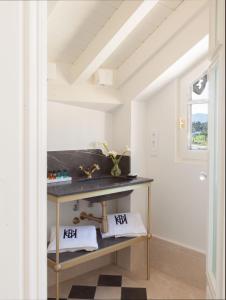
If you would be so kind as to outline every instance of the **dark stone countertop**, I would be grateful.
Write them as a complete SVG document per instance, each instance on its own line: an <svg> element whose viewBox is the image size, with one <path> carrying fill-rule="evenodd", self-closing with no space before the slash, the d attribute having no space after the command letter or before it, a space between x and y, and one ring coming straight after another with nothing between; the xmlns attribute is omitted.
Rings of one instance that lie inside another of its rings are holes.
<svg viewBox="0 0 226 300"><path fill-rule="evenodd" d="M84 179L73 178L72 182L52 183L48 184L47 191L48 194L57 197L80 194L90 192L101 190L123 187L146 183L149 183L153 181L153 179L138 177L134 179L129 179L126 177L117 177L108 176L104 177L98 177L90 179Z"/></svg>

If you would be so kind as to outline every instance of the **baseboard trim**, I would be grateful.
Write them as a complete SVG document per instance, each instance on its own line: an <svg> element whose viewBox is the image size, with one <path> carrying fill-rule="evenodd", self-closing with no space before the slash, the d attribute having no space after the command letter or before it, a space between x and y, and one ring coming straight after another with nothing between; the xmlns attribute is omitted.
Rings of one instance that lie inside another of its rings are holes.
<svg viewBox="0 0 226 300"><path fill-rule="evenodd" d="M216 299L216 293L215 288L212 277L207 271L207 277L206 275L207 281L206 294L206 298L209 299Z"/></svg>
<svg viewBox="0 0 226 300"><path fill-rule="evenodd" d="M179 245L170 241L154 236L151 240L151 267L180 280L184 281L186 283L202 289L206 289L206 258L205 254L190 248Z"/></svg>
<svg viewBox="0 0 226 300"><path fill-rule="evenodd" d="M162 240L166 242L171 243L178 246L183 247L183 248L191 250L201 254L206 255L206 252L197 248L184 244L174 240L169 239L153 234L152 233L152 237L155 238Z"/></svg>

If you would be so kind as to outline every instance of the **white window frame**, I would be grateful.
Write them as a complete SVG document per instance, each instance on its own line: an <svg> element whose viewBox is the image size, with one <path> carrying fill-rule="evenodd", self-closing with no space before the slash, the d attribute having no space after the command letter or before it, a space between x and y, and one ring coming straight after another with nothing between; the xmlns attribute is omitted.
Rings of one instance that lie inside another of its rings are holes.
<svg viewBox="0 0 226 300"><path fill-rule="evenodd" d="M197 78L199 78L206 73L208 76L209 60L204 60L197 66L193 68L188 72L179 80L178 91L178 97L177 120L177 148L178 150L177 157L179 160L199 162L200 161L204 161L208 160L208 149L205 150L201 149L188 149L188 135L190 131L190 121L189 104L191 97L191 87L192 83L194 83Z"/></svg>

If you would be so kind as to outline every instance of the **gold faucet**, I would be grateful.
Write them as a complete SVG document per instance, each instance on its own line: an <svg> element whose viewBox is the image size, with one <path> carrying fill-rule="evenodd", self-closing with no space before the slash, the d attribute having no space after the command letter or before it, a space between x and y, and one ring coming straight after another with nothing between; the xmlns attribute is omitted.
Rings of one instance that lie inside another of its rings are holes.
<svg viewBox="0 0 226 300"><path fill-rule="evenodd" d="M80 165L79 169L88 177L86 178L92 178L92 174L97 170L100 170L100 166L99 165L95 163L96 164L94 164L89 168L85 169L84 166Z"/></svg>
<svg viewBox="0 0 226 300"><path fill-rule="evenodd" d="M85 212L81 212L80 214L80 220L84 220L86 219L91 220L97 222L101 224L101 232L104 233L108 232L108 228L107 211L107 205L106 201L102 201L101 203L102 209L102 216L100 217L96 217L92 215L94 214L89 214ZM79 222L79 219L77 218L76 217L76 221ZM76 224L78 223L75 223L73 220L74 224Z"/></svg>

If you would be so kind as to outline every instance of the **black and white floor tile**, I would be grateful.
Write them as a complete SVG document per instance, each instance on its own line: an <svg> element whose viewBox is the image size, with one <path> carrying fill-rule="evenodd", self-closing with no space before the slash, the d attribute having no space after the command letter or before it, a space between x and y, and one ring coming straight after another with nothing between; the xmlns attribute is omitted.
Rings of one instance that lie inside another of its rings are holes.
<svg viewBox="0 0 226 300"><path fill-rule="evenodd" d="M72 285L67 299L70 300L84 299L107 300L147 300L147 293L146 288L142 287L143 288L123 286L123 279L121 275L108 275L100 274L97 281L97 285ZM48 298L48 300L55 299L53 298ZM66 300L65 298L61 300Z"/></svg>

